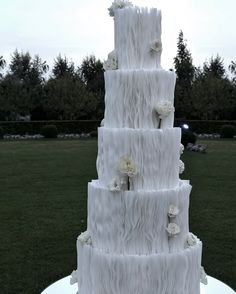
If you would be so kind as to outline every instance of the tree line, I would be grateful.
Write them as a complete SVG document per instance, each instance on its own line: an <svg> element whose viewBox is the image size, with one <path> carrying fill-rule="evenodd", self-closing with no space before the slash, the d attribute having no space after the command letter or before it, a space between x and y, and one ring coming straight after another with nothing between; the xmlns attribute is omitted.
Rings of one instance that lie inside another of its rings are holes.
<svg viewBox="0 0 236 294"><path fill-rule="evenodd" d="M57 56L54 62L51 73L48 77L49 67L38 55L32 57L29 52L24 53L17 50L12 54L10 63L5 71L6 63L4 57L0 56L0 120L15 120L24 119L28 117L32 120L65 120L102 119L104 111L104 76L103 63L92 55L84 58L80 66L76 67L73 61L69 61L67 57Z"/></svg>
<svg viewBox="0 0 236 294"><path fill-rule="evenodd" d="M218 55L216 57L212 57L204 63L202 67L195 67L193 61L191 53L187 47L187 43L183 36L183 32L180 30L177 43L177 54L174 60L174 65L177 77L175 97L176 109L176 117L181 118L201 120L236 120L236 64L233 60L227 69L224 64L224 60Z"/></svg>
<svg viewBox="0 0 236 294"><path fill-rule="evenodd" d="M37 55L32 57L28 51L26 53L15 50L8 65L2 56L0 56L0 120L17 120L28 117L32 120L78 120L89 119L99 120L103 118L104 108L104 99L105 91L103 62L93 55L85 57L80 65L76 67L73 61L69 61L66 56L56 56L50 73L48 64ZM177 75L175 99L176 118L203 120L236 120L236 62L232 61L228 68L225 67L223 59L219 55L212 57L204 63L202 67L194 67L191 51L187 48L187 44L182 31L179 34L177 42L177 54L174 60L174 68Z"/></svg>

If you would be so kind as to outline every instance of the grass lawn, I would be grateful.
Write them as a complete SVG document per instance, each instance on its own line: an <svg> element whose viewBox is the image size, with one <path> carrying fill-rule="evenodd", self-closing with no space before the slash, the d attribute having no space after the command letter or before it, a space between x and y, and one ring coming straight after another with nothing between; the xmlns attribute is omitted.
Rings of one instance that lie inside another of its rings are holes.
<svg viewBox="0 0 236 294"><path fill-rule="evenodd" d="M7 294L38 294L51 283L70 274L72 270L76 268L76 249L75 244L78 234L86 229L87 202L87 182L96 178L96 166L97 144L96 140L61 141L57 140L49 141L0 142L0 164L1 168L0 179L0 230L1 234L0 251L0 293ZM193 186L193 191L191 195L190 220L190 226L192 231L204 241L203 264L208 274L228 283L231 287L236 288L235 278L236 268L235 228L236 218L235 214L236 200L236 140L232 141L204 141L208 146L208 154L185 152L183 159L187 168L182 178L190 179Z"/></svg>

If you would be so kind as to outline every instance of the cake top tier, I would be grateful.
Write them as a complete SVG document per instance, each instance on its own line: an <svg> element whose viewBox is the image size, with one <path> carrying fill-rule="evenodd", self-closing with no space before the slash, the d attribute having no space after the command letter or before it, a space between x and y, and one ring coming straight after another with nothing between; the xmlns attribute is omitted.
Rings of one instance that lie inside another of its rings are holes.
<svg viewBox="0 0 236 294"><path fill-rule="evenodd" d="M129 7L132 5L127 1L115 1L109 10L111 15L114 15L115 31L115 50L113 56L116 56L119 69L153 69L160 68L160 61L162 49L161 36L161 11L155 8L148 9L150 8ZM120 4L120 7L117 3L123 3L124 7ZM129 3L126 6L125 3Z"/></svg>

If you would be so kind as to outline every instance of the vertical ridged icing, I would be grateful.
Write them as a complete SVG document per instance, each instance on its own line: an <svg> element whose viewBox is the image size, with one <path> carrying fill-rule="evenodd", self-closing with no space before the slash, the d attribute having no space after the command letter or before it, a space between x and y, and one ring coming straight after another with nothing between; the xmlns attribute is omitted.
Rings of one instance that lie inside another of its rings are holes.
<svg viewBox="0 0 236 294"><path fill-rule="evenodd" d="M101 127L98 131L98 150L97 165L98 179L104 186L108 186L114 178L119 177L118 164L120 159L124 156L131 156L138 168L138 174L132 179L132 190L145 190L162 189L175 188L179 182L179 150L181 133L179 128L174 128L162 130L158 129L118 129Z"/></svg>
<svg viewBox="0 0 236 294"><path fill-rule="evenodd" d="M88 230L77 240L78 264L78 280L79 294L200 294L200 273L202 244L194 235L188 244L189 230L188 217L189 197L191 186L188 181L179 181L179 169L181 130L173 127L174 117L174 92L176 77L174 72L162 70L160 65L162 48L161 41L161 13L158 9L137 8L139 7L117 9L131 4L125 0L117 0L113 3L115 28L115 49L110 55L106 64L105 83L106 93L104 126L98 129L98 152L97 163L98 179L88 184ZM138 171L125 187L119 186L115 191L111 184L122 176L118 166L119 160L124 156L131 158ZM160 101L172 109L168 115L157 113L157 105Z"/></svg>
<svg viewBox="0 0 236 294"><path fill-rule="evenodd" d="M159 118L155 110L156 105L162 100L168 101L173 104L174 102L174 93L176 77L174 72L162 70L115 70L113 71L106 71L105 76L106 95L105 98L105 127L116 128L128 128L143 129L158 128ZM172 128L174 121L174 113L172 113L162 121L162 129L167 128Z"/></svg>
<svg viewBox="0 0 236 294"><path fill-rule="evenodd" d="M154 69L160 67L161 52L151 52L151 42L161 39L161 11L154 8L151 9L134 7L136 8L132 8L120 9L116 10L114 19L115 25L115 49L118 59L118 65L120 69L138 69L145 68Z"/></svg>

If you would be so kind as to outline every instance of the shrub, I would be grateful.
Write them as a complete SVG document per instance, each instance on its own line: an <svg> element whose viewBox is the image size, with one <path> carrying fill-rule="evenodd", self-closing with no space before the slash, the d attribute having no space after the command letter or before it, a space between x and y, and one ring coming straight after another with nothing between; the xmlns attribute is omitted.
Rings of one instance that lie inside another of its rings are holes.
<svg viewBox="0 0 236 294"><path fill-rule="evenodd" d="M4 131L2 127L0 127L0 139L3 139L4 137Z"/></svg>
<svg viewBox="0 0 236 294"><path fill-rule="evenodd" d="M42 129L41 133L44 138L57 138L58 134L58 131L56 126L54 125L45 125Z"/></svg>
<svg viewBox="0 0 236 294"><path fill-rule="evenodd" d="M181 143L186 147L189 143L194 144L196 143L197 138L196 134L191 131L192 130L186 129L182 129L182 134Z"/></svg>
<svg viewBox="0 0 236 294"><path fill-rule="evenodd" d="M78 120L76 121L37 121L23 122L15 121L17 122L11 121L6 121L0 122L0 123L4 130L4 134L19 135L23 135L27 134L29 135L40 134L43 127L48 124L53 125L57 127L59 133L66 134L70 134L72 133L77 134L86 133L86 134L97 129L100 125L100 121L92 120Z"/></svg>
<svg viewBox="0 0 236 294"><path fill-rule="evenodd" d="M97 138L98 134L97 131L92 131L91 133L90 131L90 136L93 138Z"/></svg>
<svg viewBox="0 0 236 294"><path fill-rule="evenodd" d="M223 125L221 128L220 132L221 138L233 138L236 133L236 128L234 126L230 125Z"/></svg>

